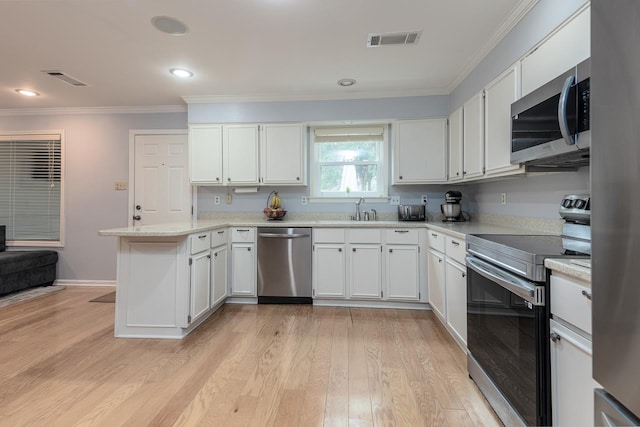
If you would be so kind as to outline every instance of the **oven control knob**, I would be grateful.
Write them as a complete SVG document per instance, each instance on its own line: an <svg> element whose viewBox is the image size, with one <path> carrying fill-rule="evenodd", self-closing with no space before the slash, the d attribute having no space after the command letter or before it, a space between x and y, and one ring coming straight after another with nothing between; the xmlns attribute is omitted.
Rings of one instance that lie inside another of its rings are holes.
<svg viewBox="0 0 640 427"><path fill-rule="evenodd" d="M571 208L573 204L573 200L569 199L564 199L562 202L562 206L565 208Z"/></svg>
<svg viewBox="0 0 640 427"><path fill-rule="evenodd" d="M577 199L579 200L575 200L574 205L575 208L580 209L584 209L584 208L586 205L586 201L582 199Z"/></svg>

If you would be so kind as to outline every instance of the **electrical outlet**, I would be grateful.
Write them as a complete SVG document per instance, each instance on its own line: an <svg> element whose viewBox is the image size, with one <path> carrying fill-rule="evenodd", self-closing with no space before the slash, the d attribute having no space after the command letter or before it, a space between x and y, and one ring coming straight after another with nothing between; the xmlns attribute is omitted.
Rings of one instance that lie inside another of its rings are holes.
<svg viewBox="0 0 640 427"><path fill-rule="evenodd" d="M302 196L301 199L301 203L302 205L306 205L308 201L306 196Z"/></svg>
<svg viewBox="0 0 640 427"><path fill-rule="evenodd" d="M398 196L391 196L390 199L390 204L396 206L400 204L400 197Z"/></svg>
<svg viewBox="0 0 640 427"><path fill-rule="evenodd" d="M500 200L502 205L506 205L507 201L506 193L501 193L501 198Z"/></svg>
<svg viewBox="0 0 640 427"><path fill-rule="evenodd" d="M422 195L421 198L423 204L427 204L428 200L428 196L426 195Z"/></svg>
<svg viewBox="0 0 640 427"><path fill-rule="evenodd" d="M221 203L221 198L218 194L216 197L215 195L214 202L217 206L218 205Z"/></svg>
<svg viewBox="0 0 640 427"><path fill-rule="evenodd" d="M232 197L231 193L227 193L225 202L230 205L231 203L232 205Z"/></svg>
<svg viewBox="0 0 640 427"><path fill-rule="evenodd" d="M115 190L127 190L127 182L125 181L116 181L115 184Z"/></svg>

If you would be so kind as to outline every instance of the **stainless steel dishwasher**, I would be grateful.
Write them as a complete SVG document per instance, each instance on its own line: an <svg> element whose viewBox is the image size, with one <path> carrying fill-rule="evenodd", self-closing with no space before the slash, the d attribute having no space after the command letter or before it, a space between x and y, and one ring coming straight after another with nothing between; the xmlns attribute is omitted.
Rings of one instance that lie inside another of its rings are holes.
<svg viewBox="0 0 640 427"><path fill-rule="evenodd" d="M258 256L258 303L291 303L312 304L312 249L311 228L259 227L258 234L257 252Z"/></svg>

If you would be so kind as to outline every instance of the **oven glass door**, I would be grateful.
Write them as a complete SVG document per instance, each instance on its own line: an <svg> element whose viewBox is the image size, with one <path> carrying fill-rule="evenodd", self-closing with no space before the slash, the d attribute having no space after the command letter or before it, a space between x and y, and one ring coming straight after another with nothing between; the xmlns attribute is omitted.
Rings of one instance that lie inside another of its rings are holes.
<svg viewBox="0 0 640 427"><path fill-rule="evenodd" d="M533 305L524 299L468 267L467 285L468 297L467 309L468 333L468 349L486 373L528 425L538 425L537 386L538 378L537 374L538 358L537 337L542 307Z"/></svg>

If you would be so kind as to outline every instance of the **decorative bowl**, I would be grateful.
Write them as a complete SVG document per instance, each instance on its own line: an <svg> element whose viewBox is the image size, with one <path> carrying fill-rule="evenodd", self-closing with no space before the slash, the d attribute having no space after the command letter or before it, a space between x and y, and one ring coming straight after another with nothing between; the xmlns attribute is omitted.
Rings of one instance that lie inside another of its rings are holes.
<svg viewBox="0 0 640 427"><path fill-rule="evenodd" d="M271 220L276 220L283 219L287 212L286 210L278 210L274 211L269 208L265 208L263 211L266 217Z"/></svg>

